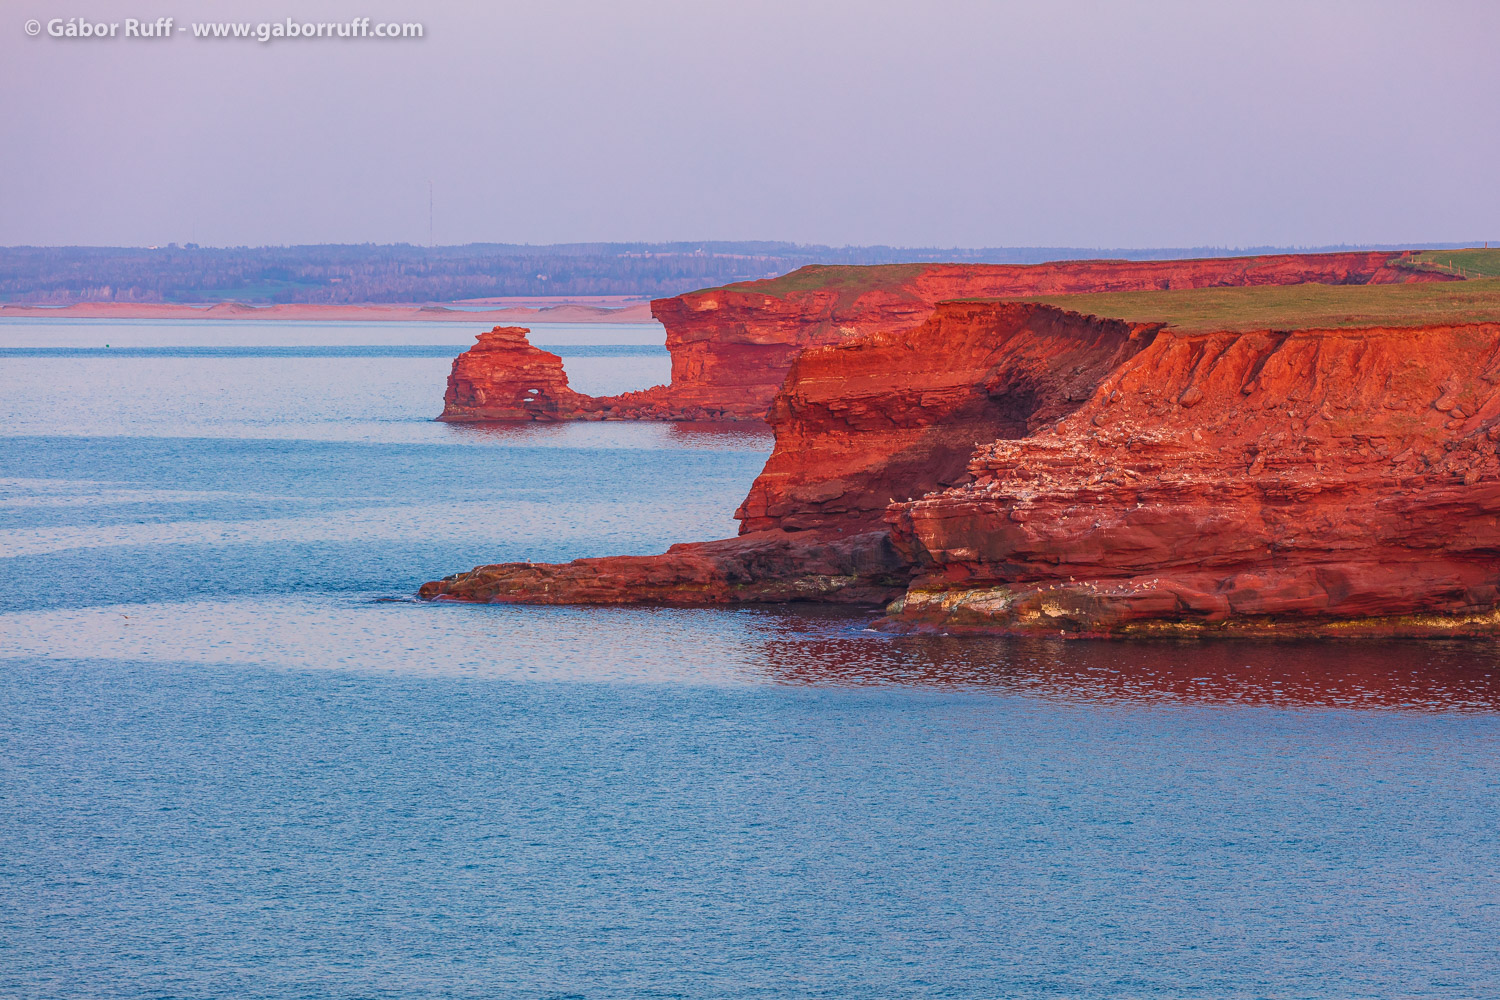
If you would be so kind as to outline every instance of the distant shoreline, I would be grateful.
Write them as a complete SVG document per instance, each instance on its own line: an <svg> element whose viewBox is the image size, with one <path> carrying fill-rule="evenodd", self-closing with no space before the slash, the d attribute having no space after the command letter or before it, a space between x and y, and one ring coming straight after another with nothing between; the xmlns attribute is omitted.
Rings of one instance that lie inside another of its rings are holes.
<svg viewBox="0 0 1500 1000"><path fill-rule="evenodd" d="M570 323L608 323L643 324L653 322L648 302L639 301L626 305L614 305L621 300L611 297L611 305L593 305L575 300L540 306L519 305L480 310L434 305L344 305L292 303L256 307L232 301L206 305L89 302L64 306L0 305L0 318L113 319L198 319L231 320L396 322L459 322L479 324Z"/></svg>

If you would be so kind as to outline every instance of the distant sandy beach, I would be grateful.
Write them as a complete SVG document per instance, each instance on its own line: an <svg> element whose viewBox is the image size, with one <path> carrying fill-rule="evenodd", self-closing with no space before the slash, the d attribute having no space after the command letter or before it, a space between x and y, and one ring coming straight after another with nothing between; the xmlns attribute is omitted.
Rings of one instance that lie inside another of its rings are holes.
<svg viewBox="0 0 1500 1000"><path fill-rule="evenodd" d="M639 301L617 306L614 298L609 306L567 302L537 307L518 305L486 310L460 309L436 305L359 305L281 304L259 307L230 302L207 305L140 303L82 303L58 307L15 305L0 306L0 318L133 319L184 319L393 322L454 321L468 323L515 324L556 322L561 323L652 323L649 302Z"/></svg>

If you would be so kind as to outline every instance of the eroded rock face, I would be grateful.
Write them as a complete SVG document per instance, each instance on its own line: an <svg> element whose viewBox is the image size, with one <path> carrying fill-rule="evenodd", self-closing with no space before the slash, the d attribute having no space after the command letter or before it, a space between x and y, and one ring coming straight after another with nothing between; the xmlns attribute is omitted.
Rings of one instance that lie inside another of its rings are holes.
<svg viewBox="0 0 1500 1000"><path fill-rule="evenodd" d="M1500 623L1500 323L1400 328L1200 333L1092 317L1031 303L950 302L912 329L871 333L801 353L769 411L777 447L742 506L739 538L675 546L664 555L582 560L561 566L501 563L423 586L426 598L531 603L716 603L794 600L892 602L883 628L1045 635L1494 635ZM506 364L551 366L555 360L506 334L493 342ZM505 405L539 410L568 399L565 381Z"/></svg>
<svg viewBox="0 0 1500 1000"><path fill-rule="evenodd" d="M893 548L884 516L893 496L917 497L963 476L976 446L1000 437L1019 437L1070 412L1090 397L1097 383L1153 338L1158 327L1101 320L1037 304L947 303L916 331L870 336L852 344L811 350L800 357L771 411L777 447L739 512L740 538L678 545L662 555L579 560L565 565L517 563L486 566L425 585L420 593L426 598L517 603L653 603L686 604L797 600L881 603L903 594L914 565Z"/></svg>
<svg viewBox="0 0 1500 1000"><path fill-rule="evenodd" d="M1279 635L1304 633L1408 635L1490 633L1500 624L1500 469L1495 442L1500 432L1500 326L1180 335L1166 330L1101 383L1088 402L1055 425L1023 439L994 442L977 451L968 466L971 483L892 507L887 516L897 549L918 569L889 625L1012 632L1110 634L1181 632Z"/></svg>
<svg viewBox="0 0 1500 1000"><path fill-rule="evenodd" d="M666 404L655 398L656 389L601 398L580 394L570 388L561 357L530 345L525 327L498 327L479 335L474 346L456 358L449 377L442 420L454 422L487 421L539 421L629 419L698 419L690 414L668 410Z"/></svg>
<svg viewBox="0 0 1500 1000"><path fill-rule="evenodd" d="M663 556L584 560L563 566L488 566L423 587L425 597L545 603L610 602L707 603L797 599L871 601L897 596L887 627L1074 635L1162 633L1407 635L1493 633L1500 587L1500 325L1194 335L1079 316L1045 306L956 303L905 336L875 335L859 343L811 352L799 362L773 410L778 447L741 511L747 533L736 539L676 546ZM918 495L959 461L962 484L882 506L878 494L895 488ZM908 447L942 458L926 466L907 460Z"/></svg>
<svg viewBox="0 0 1500 1000"><path fill-rule="evenodd" d="M1367 252L1162 261L1079 261L1034 265L900 265L865 267L808 267L781 278L701 291L652 302L653 315L666 327L666 345L672 357L671 384L606 398L558 391L565 384L560 361L541 363L507 341L503 350L482 341L455 361L441 419L452 421L645 419L650 420L763 420L795 357L810 346L836 344L873 333L901 331L922 324L939 302L963 298L1304 283L1355 284L1448 280L1446 275L1394 267L1391 252ZM528 405L521 395L551 396L555 405Z"/></svg>
<svg viewBox="0 0 1500 1000"><path fill-rule="evenodd" d="M776 449L736 515L745 531L782 529L857 532L879 527L886 507L968 479L968 461L978 446L996 439L1022 438L1079 407L1120 363L1151 342L1159 326L1098 319L1042 305L955 302L941 304L927 321L912 331L873 334L845 344L808 349L798 357L768 416L776 432Z"/></svg>
<svg viewBox="0 0 1500 1000"><path fill-rule="evenodd" d="M447 389L443 419L455 419L450 413L485 413L490 420L538 420L557 419L559 414L575 412L592 401L569 388L561 358L532 346L527 339L528 329L517 327L497 327L479 335L475 345L456 359Z"/></svg>
<svg viewBox="0 0 1500 1000"><path fill-rule="evenodd" d="M893 496L917 497L961 477L978 443L1023 435L1079 406L1120 362L1148 344L1158 328L1096 319L1041 305L948 303L919 328L902 334L875 334L852 344L810 350L798 359L771 411L777 448L736 516L743 522L737 539L677 545L663 555L579 560L565 565L517 563L486 566L423 586L422 597L524 603L715 603L796 600L883 602L903 593L913 565L894 550L883 516ZM542 411L565 390L552 389L523 403ZM533 355L522 353L513 358L532 364Z"/></svg>

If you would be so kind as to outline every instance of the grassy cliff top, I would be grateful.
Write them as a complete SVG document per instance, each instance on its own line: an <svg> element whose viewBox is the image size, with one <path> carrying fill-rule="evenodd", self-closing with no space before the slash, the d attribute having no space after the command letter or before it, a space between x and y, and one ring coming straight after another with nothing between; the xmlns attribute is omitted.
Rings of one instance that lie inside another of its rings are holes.
<svg viewBox="0 0 1500 1000"><path fill-rule="evenodd" d="M1399 327L1500 321L1500 278L1478 280L1385 285L1331 285L1313 284L1055 295L1005 300L1041 302L1083 313L1138 322L1164 322L1188 332L1227 330L1345 328L1377 326Z"/></svg>
<svg viewBox="0 0 1500 1000"><path fill-rule="evenodd" d="M1434 270L1457 275L1468 279L1500 277L1500 249L1472 248L1468 249L1427 251L1410 255L1399 262L1401 266L1414 269Z"/></svg>
<svg viewBox="0 0 1500 1000"><path fill-rule="evenodd" d="M1002 297L1008 301L1037 301L1084 313L1141 322L1164 322L1185 331L1378 327L1396 327L1500 321L1500 249L1424 251L1402 259L1399 266L1464 275L1469 280L1387 285L1329 285L1317 284L1066 294L1026 297ZM820 290L837 292L841 301L851 301L869 290L898 287L915 279L932 263L877 265L810 265L774 279L730 284L716 290L749 291L781 298L795 293ZM970 301L996 301L991 296Z"/></svg>
<svg viewBox="0 0 1500 1000"><path fill-rule="evenodd" d="M703 291L733 290L754 292L780 298L792 293L822 290L836 291L843 295L856 295L883 287L898 287L916 278L924 271L938 265L924 263L877 265L809 265L775 278L748 282L738 282Z"/></svg>
<svg viewBox="0 0 1500 1000"><path fill-rule="evenodd" d="M884 287L895 288L914 280L927 269L951 265L923 262L913 263L869 265L808 265L775 278L736 282L702 291L748 291L779 298L798 293L813 291L834 291L847 298ZM1471 279L1500 278L1500 249L1474 249L1424 251L1412 254L1395 261L1399 266L1415 270L1429 270ZM1172 261L1152 261L1163 265Z"/></svg>

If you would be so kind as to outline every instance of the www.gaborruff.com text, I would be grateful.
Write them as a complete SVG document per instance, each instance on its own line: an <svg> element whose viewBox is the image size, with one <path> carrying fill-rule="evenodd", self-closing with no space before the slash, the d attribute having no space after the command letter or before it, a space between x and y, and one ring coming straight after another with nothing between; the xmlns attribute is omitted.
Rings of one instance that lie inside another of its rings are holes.
<svg viewBox="0 0 1500 1000"><path fill-rule="evenodd" d="M49 37L63 39L167 39L178 35L210 39L242 39L263 42L288 39L419 39L424 37L424 25L419 22L380 22L364 17L338 22L307 22L289 18L281 21L261 22L194 22L180 23L170 17L160 17L153 20L126 19L118 23L76 18L51 19L43 26L38 20L28 20L25 25L26 34L36 36L44 31Z"/></svg>

